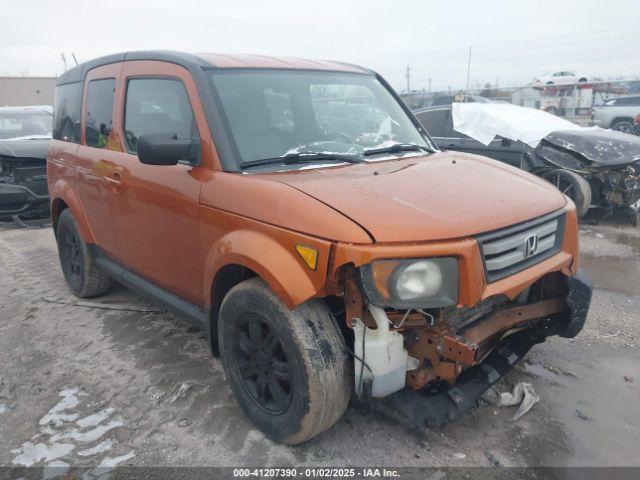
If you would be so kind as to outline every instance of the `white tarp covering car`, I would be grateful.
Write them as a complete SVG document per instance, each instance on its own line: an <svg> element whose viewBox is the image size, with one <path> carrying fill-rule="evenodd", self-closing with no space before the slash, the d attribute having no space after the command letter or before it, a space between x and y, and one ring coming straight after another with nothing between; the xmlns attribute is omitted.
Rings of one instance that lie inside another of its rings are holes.
<svg viewBox="0 0 640 480"><path fill-rule="evenodd" d="M508 104L487 103L453 103L452 108L453 129L466 135L484 144L488 145L498 136L521 142L535 148L541 140L554 131L587 130L592 130L594 127L582 127L564 119L540 110Z"/></svg>

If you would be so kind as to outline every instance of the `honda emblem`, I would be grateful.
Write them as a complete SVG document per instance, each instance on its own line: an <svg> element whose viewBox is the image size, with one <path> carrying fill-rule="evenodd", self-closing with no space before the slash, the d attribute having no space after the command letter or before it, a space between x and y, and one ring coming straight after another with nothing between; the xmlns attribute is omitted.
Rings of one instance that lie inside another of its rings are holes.
<svg viewBox="0 0 640 480"><path fill-rule="evenodd" d="M524 252L525 258L529 258L533 256L537 253L538 249L538 235L534 234L526 237L524 244Z"/></svg>

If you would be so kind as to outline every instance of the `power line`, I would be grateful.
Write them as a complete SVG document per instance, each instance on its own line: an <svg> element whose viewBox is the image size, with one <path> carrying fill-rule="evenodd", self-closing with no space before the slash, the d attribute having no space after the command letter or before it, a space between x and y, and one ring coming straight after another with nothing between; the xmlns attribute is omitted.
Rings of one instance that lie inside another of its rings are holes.
<svg viewBox="0 0 640 480"><path fill-rule="evenodd" d="M506 52L523 52L533 50L554 48L572 46L582 46L586 43L600 43L614 39L635 38L640 39L640 35L636 27L611 30L610 29L600 30L578 33L570 33L559 35L548 35L538 41L530 41L528 45L523 47L509 48L505 48L506 42L502 41L487 42L478 44L474 42L477 51L502 53ZM460 52L461 48L449 48L438 50L431 50L426 53L421 55L422 58L438 58L441 56L455 55ZM396 60L381 61L375 61L379 65L403 62L400 58ZM558 42L553 39L570 38L575 41L569 42ZM575 37L588 34L589 39L585 40L579 40ZM633 32L617 36L611 36L615 33L622 33L626 31ZM604 38L594 38L594 33L601 33ZM493 49L488 49L483 47L496 47Z"/></svg>
<svg viewBox="0 0 640 480"><path fill-rule="evenodd" d="M471 56L472 52L472 48L473 47L469 46L469 52L467 66L466 86L465 89L468 90L469 84L470 74Z"/></svg>
<svg viewBox="0 0 640 480"><path fill-rule="evenodd" d="M408 93L412 92L411 91L410 82L410 69L411 69L410 65L407 65L406 68L406 88Z"/></svg>

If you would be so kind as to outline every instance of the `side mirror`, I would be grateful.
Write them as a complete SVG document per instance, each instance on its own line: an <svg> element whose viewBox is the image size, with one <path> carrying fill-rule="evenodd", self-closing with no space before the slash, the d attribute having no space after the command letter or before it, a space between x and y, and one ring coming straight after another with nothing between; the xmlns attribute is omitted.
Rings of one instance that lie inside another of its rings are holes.
<svg viewBox="0 0 640 480"><path fill-rule="evenodd" d="M199 142L193 138L179 139L176 134L146 134L138 137L137 142L137 154L141 163L149 165L175 165L181 160L192 160L197 158L197 149Z"/></svg>

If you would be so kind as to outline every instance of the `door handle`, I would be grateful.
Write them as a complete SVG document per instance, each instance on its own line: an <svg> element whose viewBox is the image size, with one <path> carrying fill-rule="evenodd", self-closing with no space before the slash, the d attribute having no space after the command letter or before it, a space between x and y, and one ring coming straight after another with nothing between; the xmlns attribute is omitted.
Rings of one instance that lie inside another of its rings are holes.
<svg viewBox="0 0 640 480"><path fill-rule="evenodd" d="M119 173L115 172L113 172L103 176L103 179L117 190L119 190L123 183L122 177Z"/></svg>

